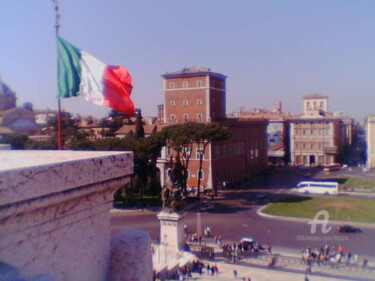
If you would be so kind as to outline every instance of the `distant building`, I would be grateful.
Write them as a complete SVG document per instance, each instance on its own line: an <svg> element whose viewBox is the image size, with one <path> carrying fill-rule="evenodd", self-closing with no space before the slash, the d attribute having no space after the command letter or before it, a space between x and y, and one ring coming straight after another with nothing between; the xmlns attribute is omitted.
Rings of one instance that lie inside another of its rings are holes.
<svg viewBox="0 0 375 281"><path fill-rule="evenodd" d="M300 116L293 117L289 119L290 128L289 132L290 146L290 159L293 164L298 165L323 165L338 162L344 151L344 148L352 143L352 120L346 117L336 116L328 112L328 97L320 94L314 94L303 97L304 113Z"/></svg>
<svg viewBox="0 0 375 281"><path fill-rule="evenodd" d="M267 133L267 145L268 161L272 163L289 163L289 140L288 136L289 128L289 118L293 116L286 112L282 112L282 103L278 100L274 105L273 110L271 111L264 109L259 109L245 110L244 107L241 107L239 112L235 112L227 116L230 117L234 117L252 119L257 118L266 119L268 120Z"/></svg>
<svg viewBox="0 0 375 281"><path fill-rule="evenodd" d="M32 105L30 109L30 104L26 104L25 108L20 108L16 107L16 95L4 82L0 80L0 134L3 136L9 134L25 132L29 132L34 130L38 128L38 125L36 124L34 114L32 110Z"/></svg>
<svg viewBox="0 0 375 281"><path fill-rule="evenodd" d="M370 168L374 168L375 166L375 116L369 116L367 119L367 145L367 166Z"/></svg>
<svg viewBox="0 0 375 281"><path fill-rule="evenodd" d="M203 158L203 171L199 174L199 151L197 147L193 147L189 165L188 185L196 187L198 177L201 177L201 186L212 187L224 182L239 182L267 167L267 145L266 134L268 120L258 118L254 119L232 118L226 118L226 76L222 74L213 72L208 68L185 68L180 71L163 74L164 106L158 106L159 119L165 125L180 123L191 121L208 123L215 122L230 128L231 138L222 142L214 142L208 145ZM168 160L175 155L171 148L166 147L159 162L159 169L165 172L164 178L168 178ZM160 117L162 112L165 117Z"/></svg>

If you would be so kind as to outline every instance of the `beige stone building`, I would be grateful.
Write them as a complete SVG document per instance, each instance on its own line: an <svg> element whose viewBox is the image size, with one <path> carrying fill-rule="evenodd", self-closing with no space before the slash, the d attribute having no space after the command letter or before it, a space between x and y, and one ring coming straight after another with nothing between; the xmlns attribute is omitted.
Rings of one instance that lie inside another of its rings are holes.
<svg viewBox="0 0 375 281"><path fill-rule="evenodd" d="M350 118L339 116L335 116L328 112L328 96L317 94L304 96L303 101L304 112L301 116L295 117L289 119L290 129L289 128L290 154L290 159L293 164L298 165L324 165L334 163L340 161L344 148L352 143L352 122Z"/></svg>
<svg viewBox="0 0 375 281"><path fill-rule="evenodd" d="M0 136L10 135L16 133L29 133L41 127L36 123L35 114L30 103L25 103L23 107L16 107L16 100L17 100L15 92L12 91L10 87L0 80Z"/></svg>

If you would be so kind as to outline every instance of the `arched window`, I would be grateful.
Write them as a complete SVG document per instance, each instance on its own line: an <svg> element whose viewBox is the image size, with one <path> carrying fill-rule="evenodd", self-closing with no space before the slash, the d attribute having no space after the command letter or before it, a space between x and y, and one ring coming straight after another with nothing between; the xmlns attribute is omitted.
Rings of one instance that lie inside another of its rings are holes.
<svg viewBox="0 0 375 281"><path fill-rule="evenodd" d="M201 80L197 80L199 81L196 81L196 86L198 87L202 87L203 84Z"/></svg>
<svg viewBox="0 0 375 281"><path fill-rule="evenodd" d="M202 105L203 103L202 99L197 99L197 105Z"/></svg>
<svg viewBox="0 0 375 281"><path fill-rule="evenodd" d="M170 106L175 106L175 104L176 104L174 100L171 100L170 102Z"/></svg>
<svg viewBox="0 0 375 281"><path fill-rule="evenodd" d="M171 89L175 88L175 83L174 82L170 82L169 84L169 88L173 88Z"/></svg>
<svg viewBox="0 0 375 281"><path fill-rule="evenodd" d="M188 88L188 83L189 82L185 81L183 83L183 88Z"/></svg>
<svg viewBox="0 0 375 281"><path fill-rule="evenodd" d="M183 104L184 106L188 106L189 105L189 101L187 100L183 100Z"/></svg>
<svg viewBox="0 0 375 281"><path fill-rule="evenodd" d="M189 115L187 114L185 114L183 115L184 121L188 121L189 119Z"/></svg>
<svg viewBox="0 0 375 281"><path fill-rule="evenodd" d="M171 114L171 118L170 116L172 122L176 121L176 115L175 114Z"/></svg>
<svg viewBox="0 0 375 281"><path fill-rule="evenodd" d="M200 113L198 113L197 116L197 120L199 121L203 121L203 115Z"/></svg>

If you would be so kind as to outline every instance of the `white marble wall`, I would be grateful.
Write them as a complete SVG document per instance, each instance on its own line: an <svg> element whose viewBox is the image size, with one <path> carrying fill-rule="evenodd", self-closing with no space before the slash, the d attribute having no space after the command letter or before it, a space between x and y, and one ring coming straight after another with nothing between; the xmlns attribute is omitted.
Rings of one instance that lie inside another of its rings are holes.
<svg viewBox="0 0 375 281"><path fill-rule="evenodd" d="M0 153L0 260L20 269L25 276L47 274L61 281L104 281L107 275L110 252L110 236L109 211L112 205L113 192L129 181L129 177L133 172L133 162L132 153L118 152L83 152L61 151L7 151Z"/></svg>
<svg viewBox="0 0 375 281"><path fill-rule="evenodd" d="M168 249L170 249L174 252L177 253L180 251L184 250L185 242L184 224L184 220L183 220L187 213L178 213L172 212L172 213L161 211L157 216L160 221L160 242L168 245Z"/></svg>

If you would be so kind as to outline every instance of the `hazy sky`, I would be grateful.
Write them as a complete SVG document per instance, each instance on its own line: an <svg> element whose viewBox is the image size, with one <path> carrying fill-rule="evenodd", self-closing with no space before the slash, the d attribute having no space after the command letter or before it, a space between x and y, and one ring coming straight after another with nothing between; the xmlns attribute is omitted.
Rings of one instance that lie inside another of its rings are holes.
<svg viewBox="0 0 375 281"><path fill-rule="evenodd" d="M339 110L352 117L359 118L375 113L375 0L366 0L197 0L184 1L174 0L60 0L61 22L60 35L73 44L108 64L125 66L134 78L133 99L137 107L142 108L144 116L156 115L156 105L163 103L161 75L187 67L209 67L213 71L227 75L227 113L237 110L243 105L246 109L257 108L272 109L274 102L280 99L284 110L299 114L302 110L302 97L311 93L322 93L329 96L329 110L334 111ZM17 93L18 105L31 101L36 109L57 109L56 90L56 47L53 4L51 0L0 0L0 76ZM63 108L70 112L86 115L102 116L108 112L105 108L74 98L62 100Z"/></svg>

